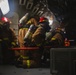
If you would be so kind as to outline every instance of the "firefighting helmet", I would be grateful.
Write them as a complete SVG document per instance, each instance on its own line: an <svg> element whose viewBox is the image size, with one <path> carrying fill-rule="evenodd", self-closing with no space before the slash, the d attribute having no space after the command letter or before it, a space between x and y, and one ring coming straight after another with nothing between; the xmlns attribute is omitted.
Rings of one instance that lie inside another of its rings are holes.
<svg viewBox="0 0 76 75"><path fill-rule="evenodd" d="M8 23L6 22L11 23L11 21L6 17L2 17L1 20L3 23Z"/></svg>
<svg viewBox="0 0 76 75"><path fill-rule="evenodd" d="M1 23L3 28L6 27L4 28L9 28L10 26L11 21L6 17L2 17L0 20Z"/></svg>
<svg viewBox="0 0 76 75"><path fill-rule="evenodd" d="M11 21L6 17L2 17L1 20L4 26L5 25L10 25L11 23Z"/></svg>
<svg viewBox="0 0 76 75"><path fill-rule="evenodd" d="M48 22L48 19L44 17L40 17L39 23L40 22Z"/></svg>

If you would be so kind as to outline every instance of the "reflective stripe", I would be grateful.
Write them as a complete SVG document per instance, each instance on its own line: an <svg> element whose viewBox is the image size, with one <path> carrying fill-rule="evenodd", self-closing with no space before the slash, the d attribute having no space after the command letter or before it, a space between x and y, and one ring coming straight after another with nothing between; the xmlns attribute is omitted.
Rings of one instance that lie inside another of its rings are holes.
<svg viewBox="0 0 76 75"><path fill-rule="evenodd" d="M3 40L10 40L7 38L3 38Z"/></svg>
<svg viewBox="0 0 76 75"><path fill-rule="evenodd" d="M24 28L22 29L28 30L28 28Z"/></svg>
<svg viewBox="0 0 76 75"><path fill-rule="evenodd" d="M30 60L27 60L27 66L30 67Z"/></svg>
<svg viewBox="0 0 76 75"><path fill-rule="evenodd" d="M56 38L52 38L51 40L56 40Z"/></svg>
<svg viewBox="0 0 76 75"><path fill-rule="evenodd" d="M29 57L21 55L20 57L24 59L28 59Z"/></svg>
<svg viewBox="0 0 76 75"><path fill-rule="evenodd" d="M15 46L17 44L14 42L10 43Z"/></svg>
<svg viewBox="0 0 76 75"><path fill-rule="evenodd" d="M10 40L7 38L2 38L4 39L0 39L0 42L4 40Z"/></svg>
<svg viewBox="0 0 76 75"><path fill-rule="evenodd" d="M37 46L40 46L42 44L37 44Z"/></svg>
<svg viewBox="0 0 76 75"><path fill-rule="evenodd" d="M31 24L31 21L29 21L25 24Z"/></svg>

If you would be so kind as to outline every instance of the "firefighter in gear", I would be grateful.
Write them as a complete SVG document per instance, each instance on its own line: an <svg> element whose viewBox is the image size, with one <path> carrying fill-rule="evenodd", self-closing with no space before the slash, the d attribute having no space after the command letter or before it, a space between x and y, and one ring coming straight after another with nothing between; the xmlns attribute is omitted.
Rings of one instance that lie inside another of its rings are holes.
<svg viewBox="0 0 76 75"><path fill-rule="evenodd" d="M35 29L38 24L39 18L39 16L35 16L31 18L23 25L23 27L19 29L18 39L20 48L25 46L29 46L29 45L31 42L31 38L33 33ZM20 50L20 56L24 58L25 58L26 54L27 56L27 50L26 52L22 50ZM34 29L33 28L30 32L30 34L28 34L29 31L31 27L31 25L35 26ZM26 38L26 34L31 35ZM28 40L25 39L27 39L28 37Z"/></svg>
<svg viewBox="0 0 76 75"><path fill-rule="evenodd" d="M15 47L16 46L17 39L14 30L12 28L10 28L10 24L11 23L9 19L5 17L3 17L0 19L0 39L1 39L1 52L2 52L2 61L3 61L3 63L10 63L10 60L12 62L13 59L12 58L14 54L11 50L8 49L8 48ZM12 60L11 60L12 59Z"/></svg>
<svg viewBox="0 0 76 75"><path fill-rule="evenodd" d="M32 35L35 31L37 27L39 20L39 16L36 15L33 17L27 22L25 27L28 27L28 30L26 34L25 35L24 40L29 46L31 42ZM28 37L27 35L28 33ZM27 37L26 38L26 36L27 36ZM26 47L26 44L25 45Z"/></svg>
<svg viewBox="0 0 76 75"><path fill-rule="evenodd" d="M37 45L35 46L39 46L43 45L43 44L45 41L45 36L46 32L47 32L51 29L49 25L48 19L44 17L40 17L39 23L38 27L32 36L32 42L33 42Z"/></svg>
<svg viewBox="0 0 76 75"><path fill-rule="evenodd" d="M60 47L64 46L64 40L65 36L64 38L64 31L63 33L62 28L59 27L55 29L54 33L52 38L50 38L50 45L53 47Z"/></svg>
<svg viewBox="0 0 76 75"><path fill-rule="evenodd" d="M6 37L10 38L9 40L10 40L11 44L9 45L9 47L13 47L16 46L17 38L14 31L14 29L10 27L11 21L7 18L6 17L1 18L1 22L3 23L1 25L2 25L2 28L1 31L2 31L2 33L6 34L6 35L3 35L1 37L4 38L6 40L8 39ZM4 33L7 32L8 34ZM10 36L9 34L11 34ZM9 37L8 36L9 36ZM4 38L5 37L5 38Z"/></svg>
<svg viewBox="0 0 76 75"><path fill-rule="evenodd" d="M43 65L42 62L44 58L43 59L43 55L45 57L44 55L46 54L48 56L50 54L46 53L45 52L45 48L44 48L46 40L45 42L45 40L47 31L48 33L49 31L51 28L50 28L48 19L44 17L40 17L39 23L38 27L32 36L32 42L34 42L36 46L40 47L41 51L40 49L41 54L40 52L41 56L40 60L41 59L40 61L42 65L41 66ZM47 48L46 51L49 51ZM41 50L41 48L42 48L42 49ZM45 61L46 61L46 60L45 59Z"/></svg>

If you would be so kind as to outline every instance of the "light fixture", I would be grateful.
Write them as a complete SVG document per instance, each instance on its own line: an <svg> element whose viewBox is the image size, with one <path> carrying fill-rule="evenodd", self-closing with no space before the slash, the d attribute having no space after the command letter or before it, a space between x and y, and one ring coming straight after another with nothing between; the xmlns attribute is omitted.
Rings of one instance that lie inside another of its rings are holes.
<svg viewBox="0 0 76 75"><path fill-rule="evenodd" d="M4 15L8 13L10 9L9 6L8 0L1 0L0 3L0 8L3 14Z"/></svg>

